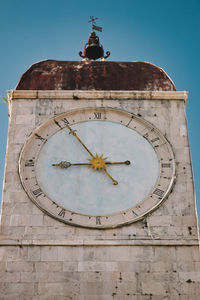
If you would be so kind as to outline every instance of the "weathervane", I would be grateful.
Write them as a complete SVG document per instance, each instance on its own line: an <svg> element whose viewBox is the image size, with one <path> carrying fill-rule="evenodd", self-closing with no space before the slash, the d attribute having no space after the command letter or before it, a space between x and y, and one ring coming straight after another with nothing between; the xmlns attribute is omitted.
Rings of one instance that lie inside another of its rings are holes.
<svg viewBox="0 0 200 300"><path fill-rule="evenodd" d="M97 23L95 21L99 19L99 18L92 16L90 16L90 20L87 22L90 23L91 21L92 25L92 30L96 30L97 31L102 32L102 27L101 27L94 25Z"/></svg>
<svg viewBox="0 0 200 300"><path fill-rule="evenodd" d="M84 56L80 50L79 55L85 60L96 60L100 58L103 62L110 54L110 52L108 51L106 52L106 56L104 56L104 52L103 47L100 43L99 40L99 38L94 31L95 30L101 32L102 32L102 27L94 25L97 23L95 21L99 18L93 17L95 16L90 16L90 21L89 19L88 23L92 23L92 30L93 30L90 35L87 43L85 44L84 49Z"/></svg>

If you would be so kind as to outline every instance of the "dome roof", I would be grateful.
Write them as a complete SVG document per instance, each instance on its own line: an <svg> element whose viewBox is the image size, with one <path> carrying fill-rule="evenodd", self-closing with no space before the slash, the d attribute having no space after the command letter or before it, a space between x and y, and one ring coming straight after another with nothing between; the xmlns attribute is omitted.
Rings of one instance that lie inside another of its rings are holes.
<svg viewBox="0 0 200 300"><path fill-rule="evenodd" d="M150 63L137 61L138 62L118 62L86 61L66 61L46 60L33 64L21 77L16 87L16 90L126 90L161 91L174 91L176 89L172 81L162 69Z"/></svg>

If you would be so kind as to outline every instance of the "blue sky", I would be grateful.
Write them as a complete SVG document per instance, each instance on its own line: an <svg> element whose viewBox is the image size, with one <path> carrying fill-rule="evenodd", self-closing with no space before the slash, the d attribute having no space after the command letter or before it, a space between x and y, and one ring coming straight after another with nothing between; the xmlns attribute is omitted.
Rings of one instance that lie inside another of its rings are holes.
<svg viewBox="0 0 200 300"><path fill-rule="evenodd" d="M0 20L0 96L6 96L6 90L14 89L21 75L31 64L45 59L66 60L81 60L77 53L83 48L91 29L88 22L90 14L100 18L96 25L103 26L103 32L98 35L105 51L111 51L110 61L148 61L164 69L176 85L177 90L188 90L189 94L186 112L188 121L189 139L190 143L198 210L200 217L200 161L199 157L200 141L199 135L200 125L200 78L199 74L200 64L200 0L170 0L166 1L156 0L106 0L98 1L36 0L32 1L28 0L0 0L1 15ZM0 180L2 184L7 133L7 125L8 121L6 104L0 103Z"/></svg>

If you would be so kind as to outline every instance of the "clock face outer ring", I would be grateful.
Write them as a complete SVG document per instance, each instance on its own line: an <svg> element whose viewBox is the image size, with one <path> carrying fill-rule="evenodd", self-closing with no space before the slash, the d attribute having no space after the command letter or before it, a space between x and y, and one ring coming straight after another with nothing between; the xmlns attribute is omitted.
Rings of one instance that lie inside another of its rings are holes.
<svg viewBox="0 0 200 300"><path fill-rule="evenodd" d="M93 108L82 108L69 111L55 117L49 120L42 125L36 128L22 148L19 161L19 173L22 184L26 192L32 201L45 213L54 218L67 224L81 227L99 229L114 228L135 222L144 218L149 213L155 210L167 198L173 187L175 182L175 160L172 148L170 144L160 131L150 123L143 119L129 112L117 109L101 107ZM155 185L149 195L138 204L120 212L106 215L91 215L79 213L70 210L66 207L61 206L48 196L47 196L38 183L35 168L38 156L42 148L49 138L59 131L66 127L66 123L72 126L77 123L92 121L96 120L101 121L108 121L121 124L137 132L150 143L156 154L160 165L160 174Z"/></svg>

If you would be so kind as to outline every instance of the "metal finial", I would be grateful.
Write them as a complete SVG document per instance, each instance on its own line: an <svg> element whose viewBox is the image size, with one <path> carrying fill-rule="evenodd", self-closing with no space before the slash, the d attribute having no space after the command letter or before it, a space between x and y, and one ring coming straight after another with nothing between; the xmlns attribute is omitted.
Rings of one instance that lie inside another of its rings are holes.
<svg viewBox="0 0 200 300"><path fill-rule="evenodd" d="M102 32L102 27L94 25L97 23L95 21L99 18L93 17L95 16L90 16L90 20L87 22L90 23L91 21L92 25L92 30L93 30L90 35L87 43L85 44L84 49L84 56L80 50L79 54L83 59L90 60L96 60L100 58L103 60L105 60L110 54L110 52L108 51L106 52L106 56L104 56L104 52L103 47L100 43L99 40L99 38L94 31L94 30Z"/></svg>

